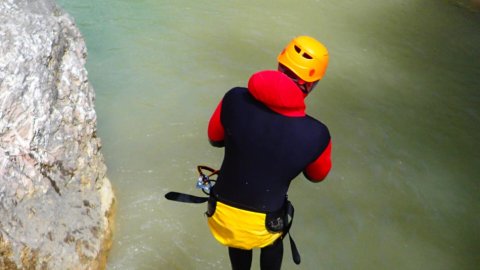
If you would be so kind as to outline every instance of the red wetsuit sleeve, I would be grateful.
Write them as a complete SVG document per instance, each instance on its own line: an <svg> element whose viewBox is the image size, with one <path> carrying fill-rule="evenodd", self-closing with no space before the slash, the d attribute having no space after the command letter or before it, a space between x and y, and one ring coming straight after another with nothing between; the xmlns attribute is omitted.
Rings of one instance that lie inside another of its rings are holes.
<svg viewBox="0 0 480 270"><path fill-rule="evenodd" d="M208 127L208 135L209 141L213 146L220 147L224 146L224 128L221 122L220 116L221 114L222 102L221 100L217 107L210 119Z"/></svg>
<svg viewBox="0 0 480 270"><path fill-rule="evenodd" d="M308 165L304 172L305 177L309 180L313 182L319 182L325 179L325 178L328 174L332 166L331 159L331 141L330 141L327 146L326 148L318 158L313 162Z"/></svg>

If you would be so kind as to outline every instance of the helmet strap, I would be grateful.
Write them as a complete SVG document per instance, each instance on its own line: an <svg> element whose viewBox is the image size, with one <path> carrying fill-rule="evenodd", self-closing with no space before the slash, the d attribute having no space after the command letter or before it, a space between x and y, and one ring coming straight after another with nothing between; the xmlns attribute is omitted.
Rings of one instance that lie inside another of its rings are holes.
<svg viewBox="0 0 480 270"><path fill-rule="evenodd" d="M287 67L279 63L278 68L278 70L288 76L299 88L305 95L308 95L318 83L318 80L313 82L306 82L293 72Z"/></svg>

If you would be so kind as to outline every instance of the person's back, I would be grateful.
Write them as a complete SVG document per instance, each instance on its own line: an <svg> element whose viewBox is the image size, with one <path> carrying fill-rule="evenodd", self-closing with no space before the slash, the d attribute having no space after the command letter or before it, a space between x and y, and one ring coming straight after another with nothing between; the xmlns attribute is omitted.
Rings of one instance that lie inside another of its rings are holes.
<svg viewBox="0 0 480 270"><path fill-rule="evenodd" d="M298 175L325 150L330 140L329 132L325 125L304 113L303 98L293 99L286 97L282 99L271 98L273 92L277 96L284 92L277 87L292 87L284 91L295 91L300 94L288 77L278 71L265 71L252 76L252 80L267 80L255 85L263 85L254 89L250 83L250 90L243 88L235 88L228 92L223 99L221 121L225 129L225 155L215 189L216 194L227 200L261 212L269 212L279 210L283 205L290 182ZM282 107L287 113L273 111L269 106ZM292 111L296 112L296 116L288 116ZM297 99L299 104L294 104Z"/></svg>

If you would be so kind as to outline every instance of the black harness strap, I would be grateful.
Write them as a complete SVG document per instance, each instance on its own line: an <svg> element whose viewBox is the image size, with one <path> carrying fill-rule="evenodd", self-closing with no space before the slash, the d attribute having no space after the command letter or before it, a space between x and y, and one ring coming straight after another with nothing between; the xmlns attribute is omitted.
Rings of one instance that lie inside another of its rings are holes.
<svg viewBox="0 0 480 270"><path fill-rule="evenodd" d="M295 264L299 265L301 261L301 258L295 242L292 237L290 231L291 226L292 226L294 214L294 208L290 201L287 200L287 214L290 218L289 222L288 222L284 232L282 236L283 239L287 233L288 234L291 247L293 262L294 260Z"/></svg>
<svg viewBox="0 0 480 270"><path fill-rule="evenodd" d="M166 199L179 202L192 203L203 203L207 201L208 201L208 197L200 197L188 194L176 192L168 192L165 196Z"/></svg>

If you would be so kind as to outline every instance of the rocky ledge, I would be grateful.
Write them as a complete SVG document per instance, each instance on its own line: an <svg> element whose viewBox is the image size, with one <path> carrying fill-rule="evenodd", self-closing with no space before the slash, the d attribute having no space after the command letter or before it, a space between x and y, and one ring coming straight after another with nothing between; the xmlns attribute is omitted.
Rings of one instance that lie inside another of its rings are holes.
<svg viewBox="0 0 480 270"><path fill-rule="evenodd" d="M113 213L115 198L109 181L106 176L106 167L100 149L100 140L96 134L96 114L94 108L95 93L89 82L84 64L86 60L86 49L84 41L72 18L57 6L53 0L0 0L0 269L104 269L112 235Z"/></svg>

